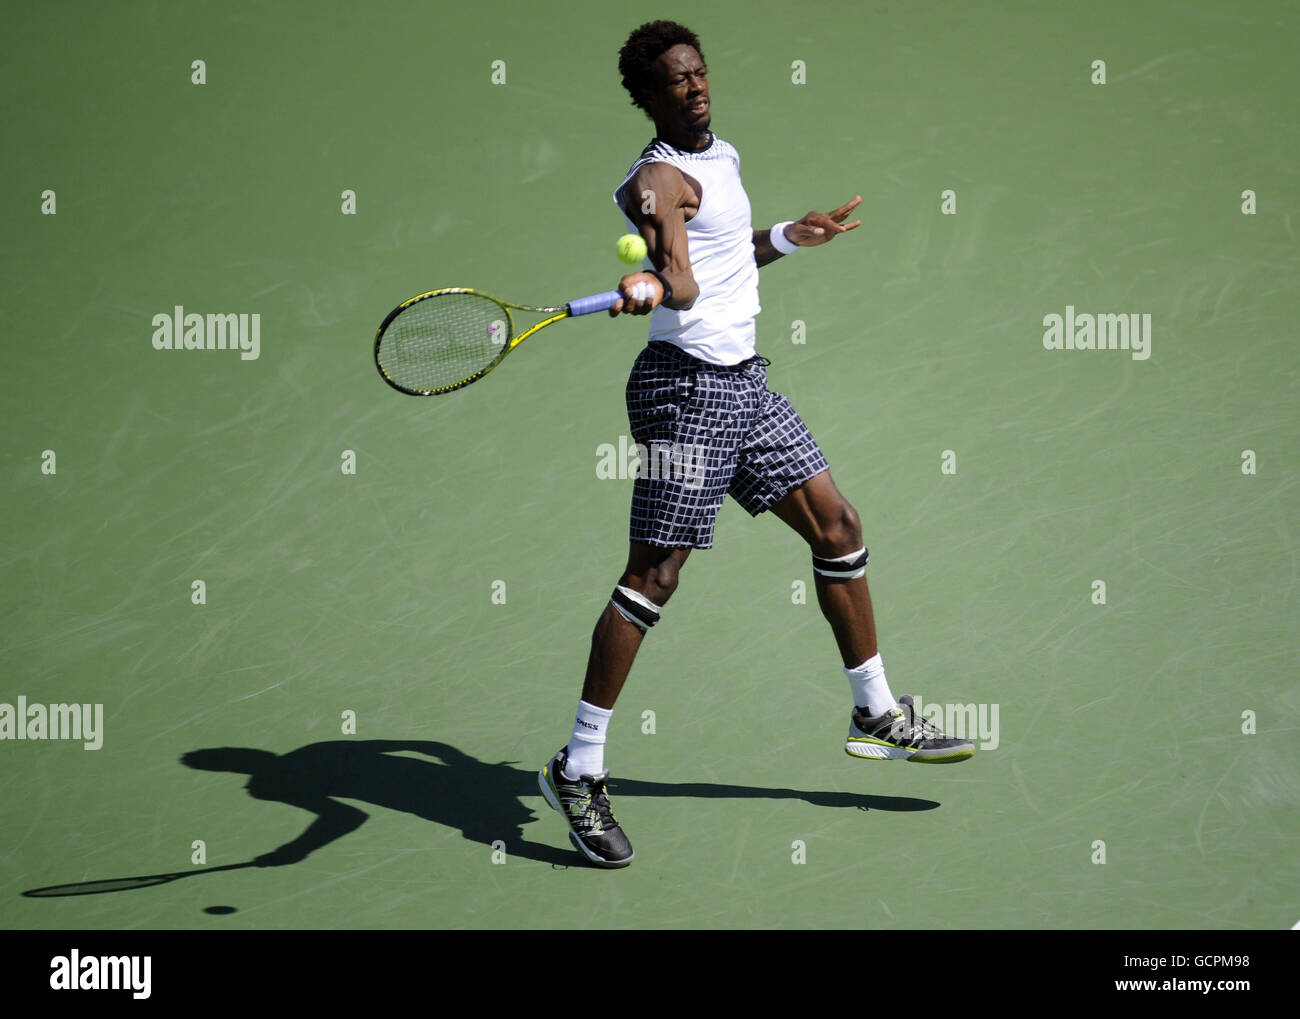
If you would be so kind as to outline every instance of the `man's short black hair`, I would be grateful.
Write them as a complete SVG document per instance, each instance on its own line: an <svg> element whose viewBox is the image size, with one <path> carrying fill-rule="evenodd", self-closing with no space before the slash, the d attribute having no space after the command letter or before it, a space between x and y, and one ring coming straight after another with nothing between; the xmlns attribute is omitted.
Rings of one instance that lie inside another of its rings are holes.
<svg viewBox="0 0 1300 1019"><path fill-rule="evenodd" d="M648 113L643 94L653 85L652 64L664 53L678 45L690 45L703 57L698 37L689 29L675 22L663 20L644 23L630 34L619 55L619 67L622 77L622 83L632 98L633 104Z"/></svg>

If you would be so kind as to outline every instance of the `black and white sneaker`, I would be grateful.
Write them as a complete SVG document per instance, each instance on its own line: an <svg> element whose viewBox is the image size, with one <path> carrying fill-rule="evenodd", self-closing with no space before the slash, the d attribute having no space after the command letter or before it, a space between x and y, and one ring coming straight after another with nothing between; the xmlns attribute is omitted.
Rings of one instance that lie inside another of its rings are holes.
<svg viewBox="0 0 1300 1019"><path fill-rule="evenodd" d="M584 774L577 780L568 780L563 770L567 761L567 747L560 750L540 771L538 777L540 789L550 806L564 816L570 828L569 836L575 847L592 863L600 867L613 868L626 866L632 862L634 853L629 841L614 817L605 788L610 772L604 771L597 775Z"/></svg>
<svg viewBox="0 0 1300 1019"><path fill-rule="evenodd" d="M923 763L956 763L970 758L975 750L972 741L948 737L927 720L915 713L912 695L899 697L898 707L877 716L868 716L859 708L854 708L844 751L851 756L865 759L888 760L900 759Z"/></svg>

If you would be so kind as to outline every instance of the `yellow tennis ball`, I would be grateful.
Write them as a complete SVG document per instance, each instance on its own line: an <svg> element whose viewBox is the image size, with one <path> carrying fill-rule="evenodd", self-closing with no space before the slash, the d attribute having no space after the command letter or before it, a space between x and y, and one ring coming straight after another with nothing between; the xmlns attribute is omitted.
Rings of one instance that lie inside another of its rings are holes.
<svg viewBox="0 0 1300 1019"><path fill-rule="evenodd" d="M643 260L647 254L647 247L643 238L635 234L625 234L617 241L616 250L619 259L623 262L629 264L635 264Z"/></svg>

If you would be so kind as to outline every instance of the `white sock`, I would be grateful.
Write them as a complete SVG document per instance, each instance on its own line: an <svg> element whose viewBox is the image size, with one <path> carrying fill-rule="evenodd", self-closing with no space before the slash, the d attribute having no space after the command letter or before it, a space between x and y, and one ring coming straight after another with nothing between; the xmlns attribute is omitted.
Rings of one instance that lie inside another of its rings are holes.
<svg viewBox="0 0 1300 1019"><path fill-rule="evenodd" d="M572 782L584 774L596 775L604 770L604 750L608 725L613 709L603 709L580 699L572 735L568 747L568 761L563 770L564 776Z"/></svg>
<svg viewBox="0 0 1300 1019"><path fill-rule="evenodd" d="M881 657L879 653L855 668L845 668L844 672L850 683L855 705L865 710L871 716L878 716L896 707L897 703L888 685Z"/></svg>

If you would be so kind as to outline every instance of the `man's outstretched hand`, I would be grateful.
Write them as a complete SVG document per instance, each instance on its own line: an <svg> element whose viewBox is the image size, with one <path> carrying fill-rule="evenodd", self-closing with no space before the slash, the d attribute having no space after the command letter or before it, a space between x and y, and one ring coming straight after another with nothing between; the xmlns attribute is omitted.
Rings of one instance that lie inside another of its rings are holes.
<svg viewBox="0 0 1300 1019"><path fill-rule="evenodd" d="M840 234L856 228L862 224L860 219L847 224L843 222L860 204L862 200L860 195L829 213L812 211L796 222L791 223L785 230L786 239L802 247L811 247L827 243Z"/></svg>

